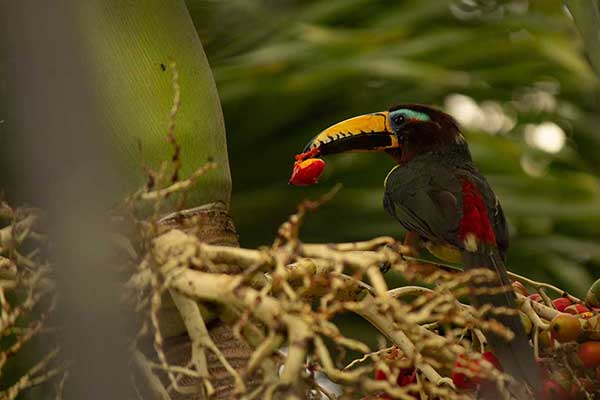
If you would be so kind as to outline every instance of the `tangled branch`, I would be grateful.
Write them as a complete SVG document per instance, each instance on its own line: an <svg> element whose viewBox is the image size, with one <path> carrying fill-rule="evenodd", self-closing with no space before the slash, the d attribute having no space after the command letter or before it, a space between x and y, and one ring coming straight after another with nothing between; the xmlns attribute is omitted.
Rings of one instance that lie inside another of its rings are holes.
<svg viewBox="0 0 600 400"><path fill-rule="evenodd" d="M22 352L33 339L43 336L51 337L48 321L56 306L56 297L52 280L50 265L40 257L38 250L45 241L45 236L38 231L40 215L38 210L28 208L14 209L5 202L0 201L0 220L4 224L0 231L0 330L4 345L0 350L0 376L8 362ZM63 371L64 365L56 361L60 349L56 348L44 355L32 366L22 372L18 380L9 385L5 385L6 389L0 391L0 400L11 400L27 389L47 382Z"/></svg>

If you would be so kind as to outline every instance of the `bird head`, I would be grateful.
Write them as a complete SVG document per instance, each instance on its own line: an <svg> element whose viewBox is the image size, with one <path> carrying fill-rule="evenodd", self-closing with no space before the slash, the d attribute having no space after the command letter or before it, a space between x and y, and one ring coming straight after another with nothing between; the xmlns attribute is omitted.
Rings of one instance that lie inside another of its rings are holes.
<svg viewBox="0 0 600 400"><path fill-rule="evenodd" d="M388 111L371 113L351 118L338 123L324 130L312 139L305 148L305 152L318 148L320 155L325 155L353 151L374 151L386 153L400 163L408 161L416 155L447 145L465 143L457 123L452 117L445 113L429 106L413 104L403 104L391 107Z"/></svg>

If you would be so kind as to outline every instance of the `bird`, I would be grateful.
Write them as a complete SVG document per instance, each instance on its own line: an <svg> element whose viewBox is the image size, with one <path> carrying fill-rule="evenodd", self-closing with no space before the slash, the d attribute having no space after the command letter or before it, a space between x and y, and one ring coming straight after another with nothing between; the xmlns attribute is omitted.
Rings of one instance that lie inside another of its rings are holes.
<svg viewBox="0 0 600 400"><path fill-rule="evenodd" d="M516 308L516 298L505 265L509 239L506 219L499 200L486 179L474 164L467 142L458 123L453 117L434 107L418 104L399 104L384 111L360 115L335 124L316 135L304 148L305 153L320 157L341 152L379 152L391 156L396 163L385 179L383 205L385 210L407 230L407 237L412 242L424 242L434 255L444 255L462 261L464 269L486 268L496 273L494 282L476 285L474 289L497 287L505 290L474 290L470 300L477 308L489 303L493 308L504 307L515 310L512 314L499 313L485 318L494 318L515 333L511 341L490 332L487 338L504 370L521 382L528 384L534 392L541 386L541 374Z"/></svg>

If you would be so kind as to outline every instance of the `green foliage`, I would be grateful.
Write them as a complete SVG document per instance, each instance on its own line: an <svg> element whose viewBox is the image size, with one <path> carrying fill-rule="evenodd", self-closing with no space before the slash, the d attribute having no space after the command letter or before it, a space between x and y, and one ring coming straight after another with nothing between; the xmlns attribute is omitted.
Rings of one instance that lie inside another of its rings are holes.
<svg viewBox="0 0 600 400"><path fill-rule="evenodd" d="M549 279L582 296L600 264L597 242L600 236L600 141L598 107L598 81L585 58L579 34L560 1L529 2L525 0L472 2L407 0L395 2L372 0L280 1L237 0L217 1L188 0L188 5L206 49L224 107L234 185L233 212L244 245L266 244L279 224L301 199L323 192L339 181L346 188L314 217L308 219L303 235L306 240L335 241L362 239L381 234L401 235L401 228L384 213L381 204L383 179L393 162L376 155L353 154L330 157L320 185L308 189L287 186L294 156L314 134L342 119L367 112L384 110L394 103L417 102L445 106L451 94L462 94L474 99L478 106L499 109L510 119L509 127L496 134L485 133L485 126L470 126L466 133L475 160L488 177L504 205L511 226L512 246L509 255L510 268L536 278ZM566 146L556 154L542 151L525 140L526 125L552 121L567 133Z"/></svg>
<svg viewBox="0 0 600 400"><path fill-rule="evenodd" d="M588 58L597 75L600 76L600 45L598 41L598 35L600 32L600 3L595 0L588 0L580 1L568 0L566 4L582 36Z"/></svg>

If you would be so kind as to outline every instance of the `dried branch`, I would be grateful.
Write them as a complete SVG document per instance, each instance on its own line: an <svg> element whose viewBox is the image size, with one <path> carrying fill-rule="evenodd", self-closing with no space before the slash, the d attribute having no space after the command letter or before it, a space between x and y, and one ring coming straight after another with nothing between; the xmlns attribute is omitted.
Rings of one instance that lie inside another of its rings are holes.
<svg viewBox="0 0 600 400"><path fill-rule="evenodd" d="M410 260L414 252L391 237L381 237L362 242L330 244L302 243L299 237L300 228L308 212L319 208L340 188L337 187L317 201L305 201L279 229L271 248L247 249L212 245L199 241L193 234L174 229L157 229L153 222L137 225L149 231L138 234L148 242L136 247L148 249L148 253L134 270L126 286L137 310L150 310L149 319L154 327L155 349L159 362L150 364L150 370L171 382L166 393L172 388L179 391L178 380L184 375L201 381L202 398L212 393L211 378L207 369L206 351L213 353L234 382L236 395L243 399L308 398L313 390L330 399L335 396L317 382L314 372L319 371L335 382L342 383L345 393L356 392L377 396L383 393L394 398L471 398L472 393L456 387L451 374L457 371L473 376L469 368L463 371L454 364L462 356L480 362L482 366L473 377L494 383L502 397L509 398L507 383L511 378L497 370L480 357L487 343L486 335L491 333L511 339L515 333L492 318L499 314L514 314L515 310L487 305L477 308L462 303L458 300L468 295L502 293L512 287L486 287L482 285L494 279L494 272L485 269L466 271L429 261L426 273L421 273ZM161 295L168 291L178 308L192 343L189 366L169 365L164 356L158 326L158 311ZM206 310L222 310L222 320L231 325L235 336L254 348L246 369L238 371L225 359L208 334ZM399 357L390 363L362 342L343 335L332 318L349 310L367 321L395 346ZM535 347L539 346L539 332L547 330L551 319L558 314L545 290L565 294L555 287L523 278L524 282L537 289L545 303L540 303L518 296L518 305L534 325L533 340ZM176 183L146 193L145 201L158 202L166 196L187 188ZM351 350L365 355L345 366L331 357L334 346L342 354ZM406 287L389 288L383 273L388 269L410 281ZM257 372L261 382L249 392L243 382ZM403 367L415 374L410 383L399 384ZM372 378L373 371L385 371L386 379ZM288 349L284 358L280 354L281 347Z"/></svg>

